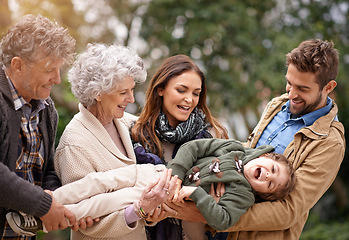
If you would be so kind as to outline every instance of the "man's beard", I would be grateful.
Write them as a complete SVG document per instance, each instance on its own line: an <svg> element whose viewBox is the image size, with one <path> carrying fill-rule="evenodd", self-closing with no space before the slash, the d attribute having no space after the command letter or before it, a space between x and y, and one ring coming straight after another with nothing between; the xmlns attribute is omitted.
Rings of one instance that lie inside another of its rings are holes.
<svg viewBox="0 0 349 240"><path fill-rule="evenodd" d="M306 105L303 107L305 108L295 111L297 109L293 108L292 109L292 104L290 104L290 110L293 116L293 117L297 117L302 116L315 110L321 102L323 98L321 92L319 92L319 95L315 102L308 105ZM306 104L306 102L304 103Z"/></svg>

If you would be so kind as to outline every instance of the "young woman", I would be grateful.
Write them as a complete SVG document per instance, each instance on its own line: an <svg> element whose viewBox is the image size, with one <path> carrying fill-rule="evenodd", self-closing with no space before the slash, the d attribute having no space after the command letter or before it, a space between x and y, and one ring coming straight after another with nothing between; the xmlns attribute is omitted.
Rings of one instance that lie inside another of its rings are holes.
<svg viewBox="0 0 349 240"><path fill-rule="evenodd" d="M149 84L146 95L146 103L142 111L138 120L132 128L131 132L137 159L137 163L167 164L175 155L179 147L184 143L194 139L205 138L228 138L226 129L213 117L208 108L206 102L207 91L205 81L205 77L203 73L198 67L188 56L182 55L176 55L165 60L159 68ZM170 218L160 222L154 227L147 228L148 239L182 239L183 235L179 220ZM153 215L158 216L156 211L161 211L157 208ZM160 214L159 217L166 217L166 215Z"/></svg>

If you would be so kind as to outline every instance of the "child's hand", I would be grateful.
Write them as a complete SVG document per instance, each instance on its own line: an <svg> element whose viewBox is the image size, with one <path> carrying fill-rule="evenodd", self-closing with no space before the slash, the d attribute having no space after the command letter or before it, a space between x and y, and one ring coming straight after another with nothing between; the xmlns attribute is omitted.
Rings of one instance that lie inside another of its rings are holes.
<svg viewBox="0 0 349 240"><path fill-rule="evenodd" d="M177 202L184 202L184 200L190 199L189 196L195 191L197 187L189 186L183 186L180 190L178 195Z"/></svg>
<svg viewBox="0 0 349 240"><path fill-rule="evenodd" d="M172 202L177 202L179 192L181 188L182 182L182 180L178 178L177 180L175 192L172 198Z"/></svg>

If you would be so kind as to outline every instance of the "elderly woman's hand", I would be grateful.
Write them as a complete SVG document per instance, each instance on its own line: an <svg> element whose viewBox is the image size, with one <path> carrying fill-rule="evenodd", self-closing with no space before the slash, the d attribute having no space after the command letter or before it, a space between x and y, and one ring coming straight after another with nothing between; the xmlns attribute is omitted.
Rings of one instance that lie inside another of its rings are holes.
<svg viewBox="0 0 349 240"><path fill-rule="evenodd" d="M160 179L148 185L143 192L139 201L139 206L143 209L146 214L150 213L153 209L157 208L160 205L174 195L176 188L178 176L171 176L172 170L170 169L165 169Z"/></svg>

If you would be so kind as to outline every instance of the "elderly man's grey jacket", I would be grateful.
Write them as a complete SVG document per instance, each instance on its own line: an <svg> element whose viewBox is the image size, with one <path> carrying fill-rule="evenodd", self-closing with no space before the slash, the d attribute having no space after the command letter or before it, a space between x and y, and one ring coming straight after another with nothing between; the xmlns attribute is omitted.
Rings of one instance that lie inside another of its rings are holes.
<svg viewBox="0 0 349 240"><path fill-rule="evenodd" d="M44 157L43 173L42 178L42 187L36 186L17 176L14 172L16 165L16 161L18 153L18 148L21 120L22 114L21 110L15 110L9 84L1 64L0 65L0 236L2 236L4 225L6 221L5 216L8 209L20 211L40 217L46 214L50 208L52 200L49 194L45 193L42 189L48 189L53 190L61 185L60 181L55 172L53 163L55 146L54 143L56 134L58 119L58 115L53 103L50 98L46 100L48 104L45 109L40 112L40 116L39 129L43 139L45 152Z"/></svg>

